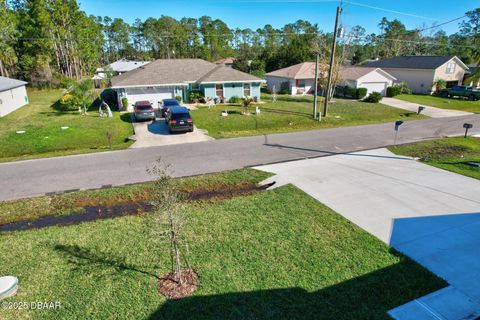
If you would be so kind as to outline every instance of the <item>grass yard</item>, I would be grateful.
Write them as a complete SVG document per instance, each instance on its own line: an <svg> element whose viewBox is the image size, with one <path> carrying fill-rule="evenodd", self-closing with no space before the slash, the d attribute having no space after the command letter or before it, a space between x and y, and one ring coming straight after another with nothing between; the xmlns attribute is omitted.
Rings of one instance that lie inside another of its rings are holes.
<svg viewBox="0 0 480 320"><path fill-rule="evenodd" d="M415 143L388 148L393 152L397 154L422 158L423 162L440 168L468 176L475 178L480 179L480 168L465 164L471 161L476 162L480 162L480 138L470 137L466 138L460 137L449 138Z"/></svg>
<svg viewBox="0 0 480 320"><path fill-rule="evenodd" d="M476 113L480 113L480 101L470 101L457 98L445 98L434 96L428 95L406 94L395 96L396 99L398 99L422 105L446 109L458 110L468 112Z"/></svg>
<svg viewBox="0 0 480 320"><path fill-rule="evenodd" d="M112 149L116 150L126 148L132 143L126 140L133 132L129 115L113 112L113 118L99 118L97 110L91 110L87 116L82 116L77 112L65 112L56 110L53 106L62 95L62 90L28 90L30 104L0 119L0 162L66 155L94 152L109 150L106 132L110 130L113 134L112 139ZM68 130L61 130L61 126L69 126ZM17 134L16 131L27 131L23 134Z"/></svg>
<svg viewBox="0 0 480 320"><path fill-rule="evenodd" d="M365 103L354 100L336 98L334 103L330 104L328 117L319 122L312 119L313 97L309 96L301 97L295 97L279 95L276 103L271 103L271 95L263 94L261 100L267 103L258 104L262 114L246 116L241 114L243 108L239 105L232 105L218 106L209 110L206 106L191 112L197 127L208 130L208 134L215 138L226 138L288 132L347 126L361 125L393 121L400 119L407 120L424 118L414 113L380 104ZM230 116L222 117L221 111L228 110ZM249 109L252 113L255 109L255 105ZM322 109L322 104L319 100L318 106Z"/></svg>
<svg viewBox="0 0 480 320"><path fill-rule="evenodd" d="M124 217L69 226L0 234L0 274L13 274L20 278L19 294L5 301L59 301L62 307L56 311L2 310L1 319L114 319L120 317L126 319L379 319L388 319L387 310L444 287L446 283L296 188L289 185L277 189L229 199L190 202L187 206L189 217L184 236L188 242L188 261L200 276L200 287L192 297L175 301L167 301L157 293L157 276L170 271L170 258L167 246L160 251L153 248L147 226L148 215ZM212 188L216 185L228 183L240 184L260 181L269 175L250 169L245 169L219 174L178 180L184 189ZM74 202L80 198L105 201L109 198L119 199L125 194L129 197L148 190L148 184L103 190L83 192L59 196L57 210L70 210Z"/></svg>

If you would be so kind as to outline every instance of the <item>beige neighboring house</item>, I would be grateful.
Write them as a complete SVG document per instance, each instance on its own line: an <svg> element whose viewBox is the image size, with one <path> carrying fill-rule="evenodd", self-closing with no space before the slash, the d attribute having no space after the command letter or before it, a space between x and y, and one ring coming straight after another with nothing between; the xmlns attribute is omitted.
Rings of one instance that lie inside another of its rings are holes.
<svg viewBox="0 0 480 320"><path fill-rule="evenodd" d="M275 87L275 92L287 91L292 95L305 94L309 94L313 93L315 84L315 62L306 62L295 65L274 71L266 74L267 88L272 93ZM336 85L345 85L354 88L366 88L368 94L375 91L385 95L387 87L392 85L396 78L379 68L371 68L355 67L341 67ZM319 73L319 78L324 76L324 72L320 72L320 70L327 70L319 67Z"/></svg>
<svg viewBox="0 0 480 320"><path fill-rule="evenodd" d="M26 86L27 82L0 76L0 117L4 116L29 103L29 102L26 90Z"/></svg>
<svg viewBox="0 0 480 320"><path fill-rule="evenodd" d="M100 88L103 81L110 81L110 77L116 76L136 69L147 65L151 61L136 61L124 59L120 59L106 66L96 69L95 75L91 78L94 82L96 88Z"/></svg>
<svg viewBox="0 0 480 320"><path fill-rule="evenodd" d="M362 65L365 67L371 67L380 68L395 77L398 82L406 82L413 93L426 94L431 94L434 90L434 82L440 79L447 81L447 87L451 87L457 85L462 84L465 73L469 68L456 56L399 56L375 61Z"/></svg>

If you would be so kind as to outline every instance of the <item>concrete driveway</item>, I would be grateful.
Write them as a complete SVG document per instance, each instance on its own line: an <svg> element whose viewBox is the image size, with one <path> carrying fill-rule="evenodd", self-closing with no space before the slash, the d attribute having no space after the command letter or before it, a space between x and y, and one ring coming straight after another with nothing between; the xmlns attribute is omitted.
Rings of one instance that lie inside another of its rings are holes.
<svg viewBox="0 0 480 320"><path fill-rule="evenodd" d="M207 135L205 130L202 130L195 127L193 132L181 133L169 133L168 127L163 118L157 118L156 121L134 122L133 123L135 134L134 136L135 142L130 148L138 148L179 144L190 143L214 140L213 138Z"/></svg>
<svg viewBox="0 0 480 320"><path fill-rule="evenodd" d="M453 117L470 115L473 113L456 110L445 109L428 106L422 105L425 109L421 113L425 115L434 118L438 118ZM413 103L393 98L388 97L384 97L381 102L383 104L402 109L408 110L413 112L417 112L420 104Z"/></svg>
<svg viewBox="0 0 480 320"><path fill-rule="evenodd" d="M396 156L386 149L376 150L256 167L275 174L265 182L277 181L278 185L291 183L383 241L409 256L452 284L449 288L433 295L425 297L423 302L416 301L393 311L392 315L397 319L462 319L473 314L480 316L480 181L423 164L407 157Z"/></svg>

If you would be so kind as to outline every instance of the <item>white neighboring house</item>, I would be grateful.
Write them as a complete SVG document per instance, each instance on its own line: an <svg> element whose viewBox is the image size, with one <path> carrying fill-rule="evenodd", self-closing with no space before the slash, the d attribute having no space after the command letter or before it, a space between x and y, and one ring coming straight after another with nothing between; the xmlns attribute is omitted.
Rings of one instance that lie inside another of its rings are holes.
<svg viewBox="0 0 480 320"><path fill-rule="evenodd" d="M100 87L102 81L106 80L110 80L111 77L123 74L123 73L134 70L140 67L147 65L151 61L136 61L124 59L119 60L114 62L106 66L97 69L94 76L92 78L94 81L96 88Z"/></svg>
<svg viewBox="0 0 480 320"><path fill-rule="evenodd" d="M265 74L267 85L269 92L273 92L274 86L276 92L287 91L292 95L312 93L314 89L315 69L315 62L304 62L295 65L273 71Z"/></svg>
<svg viewBox="0 0 480 320"><path fill-rule="evenodd" d="M313 93L314 89L315 71L315 62L305 62L299 64L267 73L266 78L268 90L272 93L274 85L276 92L287 90L292 95ZM354 88L366 87L368 93L375 91L385 95L387 87L392 85L396 78L383 70L378 68L342 67L339 77L341 79L337 85L347 85ZM319 71L319 78L325 76Z"/></svg>
<svg viewBox="0 0 480 320"><path fill-rule="evenodd" d="M447 87L450 87L462 84L465 74L469 68L456 56L399 56L397 57L387 58L367 63L362 66L380 68L395 77L398 82L405 82L413 93L424 94L431 94L434 90L434 82L440 79L445 80Z"/></svg>
<svg viewBox="0 0 480 320"><path fill-rule="evenodd" d="M27 82L0 76L0 117L4 116L29 103L29 102L26 90L26 86Z"/></svg>
<svg viewBox="0 0 480 320"><path fill-rule="evenodd" d="M343 67L340 71L340 79L342 79L338 85L345 85L354 88L367 88L367 95L373 92L379 92L382 96L386 95L387 88L392 85L396 78L391 75L385 71L379 68L357 67Z"/></svg>

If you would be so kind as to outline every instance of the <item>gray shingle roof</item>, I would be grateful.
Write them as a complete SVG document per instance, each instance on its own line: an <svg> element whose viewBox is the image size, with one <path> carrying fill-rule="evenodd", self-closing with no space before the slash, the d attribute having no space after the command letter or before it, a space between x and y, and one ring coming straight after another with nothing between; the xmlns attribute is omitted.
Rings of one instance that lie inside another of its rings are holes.
<svg viewBox="0 0 480 320"><path fill-rule="evenodd" d="M439 67L450 60L457 56L400 56L398 57L387 58L380 60L371 62L362 66L368 67L387 68L395 68L418 69L435 69Z"/></svg>
<svg viewBox="0 0 480 320"><path fill-rule="evenodd" d="M27 84L27 82L22 81L14 79L3 77L0 76L0 92L23 86Z"/></svg>
<svg viewBox="0 0 480 320"><path fill-rule="evenodd" d="M160 59L139 68L112 78L112 87L117 88L126 87L164 85L174 85L198 82L217 82L240 81L263 81L263 80L246 73L219 65L200 59Z"/></svg>

